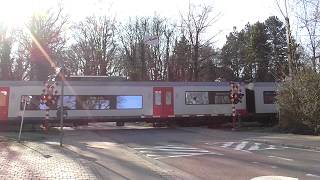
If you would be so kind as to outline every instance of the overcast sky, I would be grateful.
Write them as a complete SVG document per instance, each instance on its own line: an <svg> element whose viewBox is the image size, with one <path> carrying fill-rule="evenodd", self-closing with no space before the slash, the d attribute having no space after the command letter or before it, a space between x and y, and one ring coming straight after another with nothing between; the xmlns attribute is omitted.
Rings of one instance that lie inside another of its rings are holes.
<svg viewBox="0 0 320 180"><path fill-rule="evenodd" d="M1 5L0 10L0 20L14 24L21 24L33 11L37 11L40 9L45 9L49 7L56 6L58 2L62 3L66 13L70 16L71 20L76 21L83 19L87 15L97 14L97 15L106 13L106 11L111 12L119 21L123 21L129 18L127 17L144 16L152 16L156 12L160 15L175 20L179 20L180 12L185 12L188 8L189 0L104 0L0 0ZM222 31L216 39L216 46L221 47L225 40L225 36L232 30L233 26L237 26L238 29L242 29L247 22L253 23L257 21L264 21L268 16L275 15L279 16L279 12L275 4L275 0L190 0L191 3L198 4L205 4L213 6L213 11L212 15L221 12L221 16L218 22L214 24L208 32L210 35Z"/></svg>
<svg viewBox="0 0 320 180"><path fill-rule="evenodd" d="M92 0L77 2L77 8L74 7L75 0L68 0L64 2L69 13L74 13L76 19L82 19L86 14L95 13L104 13L104 9L111 6L111 10L120 21L125 20L130 16L152 16L156 12L160 15L178 21L180 17L180 12L185 12L188 8L189 0L120 0ZM215 41L217 41L216 46L221 47L225 41L225 37L233 28L233 26L237 26L238 29L242 29L248 22L253 23L257 21L263 21L271 15L279 15L279 12L275 4L275 0L190 0L191 3L203 5L206 4L213 7L212 16L218 13L222 13L218 22L214 24L208 31L208 33L213 34L220 32Z"/></svg>

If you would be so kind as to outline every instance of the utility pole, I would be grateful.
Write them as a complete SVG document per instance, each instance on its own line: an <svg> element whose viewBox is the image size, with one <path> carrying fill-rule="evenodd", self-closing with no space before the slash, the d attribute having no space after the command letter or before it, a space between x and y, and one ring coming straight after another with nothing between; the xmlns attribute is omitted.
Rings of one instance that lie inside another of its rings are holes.
<svg viewBox="0 0 320 180"><path fill-rule="evenodd" d="M64 72L64 62L62 62L62 66L60 72L61 83L61 87L60 104L60 147L62 147L63 134L63 130L64 116L64 101L63 103L64 97L64 77L65 79Z"/></svg>

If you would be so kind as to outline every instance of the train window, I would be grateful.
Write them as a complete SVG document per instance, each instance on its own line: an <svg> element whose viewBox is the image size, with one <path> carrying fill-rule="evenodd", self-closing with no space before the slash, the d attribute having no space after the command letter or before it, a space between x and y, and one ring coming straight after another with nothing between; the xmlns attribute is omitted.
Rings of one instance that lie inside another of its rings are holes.
<svg viewBox="0 0 320 180"><path fill-rule="evenodd" d="M109 96L99 96L83 95L79 95L81 96L77 96L76 103L77 110L100 110L115 109L116 99L116 97L111 95Z"/></svg>
<svg viewBox="0 0 320 180"><path fill-rule="evenodd" d="M230 104L229 93L228 91L199 91L197 92L187 92L185 93L186 97L186 104L189 105L199 105L218 104Z"/></svg>
<svg viewBox="0 0 320 180"><path fill-rule="evenodd" d="M141 109L142 107L142 96L117 96L117 109Z"/></svg>
<svg viewBox="0 0 320 180"><path fill-rule="evenodd" d="M68 108L70 110L75 110L77 108L76 105L77 101L76 103L76 96L64 96L63 101L63 106ZM60 102L61 104L60 99L60 95L57 103L57 106L60 107Z"/></svg>
<svg viewBox="0 0 320 180"><path fill-rule="evenodd" d="M161 105L162 104L161 101L161 91L155 91L154 94L155 98L154 96L155 99L155 103L154 101L155 105Z"/></svg>
<svg viewBox="0 0 320 180"><path fill-rule="evenodd" d="M187 92L185 93L186 103L188 105L202 105L209 104L209 99L208 92L202 92L198 91L200 92Z"/></svg>
<svg viewBox="0 0 320 180"><path fill-rule="evenodd" d="M274 91L265 91L264 90L263 95L264 104L274 104L276 99L275 100L276 94L276 92Z"/></svg>
<svg viewBox="0 0 320 180"><path fill-rule="evenodd" d="M172 99L172 92L168 91L166 91L166 105L171 105Z"/></svg>
<svg viewBox="0 0 320 180"><path fill-rule="evenodd" d="M26 110L44 110L48 108L45 104L41 104L40 101L40 95L33 95L29 96L30 98L30 103L26 104ZM22 99L26 97L25 96L26 95L21 96L20 105L20 109L23 110L24 103L23 103ZM52 109L56 109L56 108L55 104L52 108L51 106Z"/></svg>
<svg viewBox="0 0 320 180"><path fill-rule="evenodd" d="M7 106L7 91L1 91L0 94L0 105L1 107L6 106Z"/></svg>
<svg viewBox="0 0 320 180"><path fill-rule="evenodd" d="M230 93L231 92L225 91L218 92L210 91L209 94L209 104L230 104L231 102L229 97Z"/></svg>

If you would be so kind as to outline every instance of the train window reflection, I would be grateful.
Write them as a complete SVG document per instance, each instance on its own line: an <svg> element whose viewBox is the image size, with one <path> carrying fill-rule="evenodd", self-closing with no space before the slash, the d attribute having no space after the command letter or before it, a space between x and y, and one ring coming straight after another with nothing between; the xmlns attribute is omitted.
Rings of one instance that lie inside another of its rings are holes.
<svg viewBox="0 0 320 180"><path fill-rule="evenodd" d="M226 91L193 91L191 92L187 92L185 93L186 99L186 104L189 105L200 105L217 104L229 104L231 103L229 97L230 92Z"/></svg>
<svg viewBox="0 0 320 180"><path fill-rule="evenodd" d="M276 92L274 91L265 91L264 90L263 95L264 104L275 104L276 98L275 99L276 95Z"/></svg>
<svg viewBox="0 0 320 180"><path fill-rule="evenodd" d="M115 96L109 95L111 96L77 96L77 100L76 107L77 105L77 110L100 110L115 109Z"/></svg>
<svg viewBox="0 0 320 180"><path fill-rule="evenodd" d="M143 100L142 96L128 95L121 96L115 95L81 95L77 96L71 95L66 95L63 99L64 108L65 106L69 110L99 110L122 109L141 109L143 105ZM30 103L26 105L26 110L41 110L48 109L45 104L40 104L40 95L31 95L30 98ZM60 105L60 96L57 103L50 107L51 110L56 110ZM22 111L24 103L20 103L20 108ZM21 98L25 98L22 95Z"/></svg>
<svg viewBox="0 0 320 180"><path fill-rule="evenodd" d="M172 92L168 91L166 91L166 105L171 105L172 99Z"/></svg>
<svg viewBox="0 0 320 180"><path fill-rule="evenodd" d="M75 110L76 108L76 96L64 96L63 101L63 106L70 110ZM60 102L61 104L60 100L60 96L57 103L58 108L59 106L60 108Z"/></svg>
<svg viewBox="0 0 320 180"><path fill-rule="evenodd" d="M155 91L154 95L155 97L155 105L161 105L162 104L161 101L161 91Z"/></svg>
<svg viewBox="0 0 320 180"><path fill-rule="evenodd" d="M209 99L208 92L186 92L186 104L191 105L202 105L209 104Z"/></svg>
<svg viewBox="0 0 320 180"><path fill-rule="evenodd" d="M26 109L24 110L41 110L42 106L40 103L40 95L34 95L30 96L30 103L26 104ZM21 101L20 105L20 109L23 110L23 108L24 104L22 100L27 97L24 94L22 97L21 95L20 103Z"/></svg>
<svg viewBox="0 0 320 180"><path fill-rule="evenodd" d="M1 107L6 106L7 106L7 91L1 91L0 94L0 106L3 106Z"/></svg>
<svg viewBox="0 0 320 180"><path fill-rule="evenodd" d="M209 104L230 104L231 102L229 96L230 96L230 92L214 92L214 102Z"/></svg>
<svg viewBox="0 0 320 180"><path fill-rule="evenodd" d="M117 109L141 109L142 107L142 96L117 96Z"/></svg>

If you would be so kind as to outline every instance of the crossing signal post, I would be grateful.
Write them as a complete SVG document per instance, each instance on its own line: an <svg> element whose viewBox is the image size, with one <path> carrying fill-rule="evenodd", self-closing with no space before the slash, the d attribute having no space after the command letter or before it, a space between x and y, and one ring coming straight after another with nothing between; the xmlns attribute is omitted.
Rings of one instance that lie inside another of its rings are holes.
<svg viewBox="0 0 320 180"><path fill-rule="evenodd" d="M232 104L232 125L234 130L236 127L236 121L237 117L236 104L243 102L241 101L244 94L241 92L241 88L239 83L237 83L231 82L230 85L231 88L230 93L230 100Z"/></svg>
<svg viewBox="0 0 320 180"><path fill-rule="evenodd" d="M58 92L56 89L56 83L49 84L48 82L45 82L45 87L42 92L40 102L40 109L46 111L46 113L43 125L45 131L47 131L49 127L49 112L52 107L57 104L57 100L58 98L57 94Z"/></svg>

